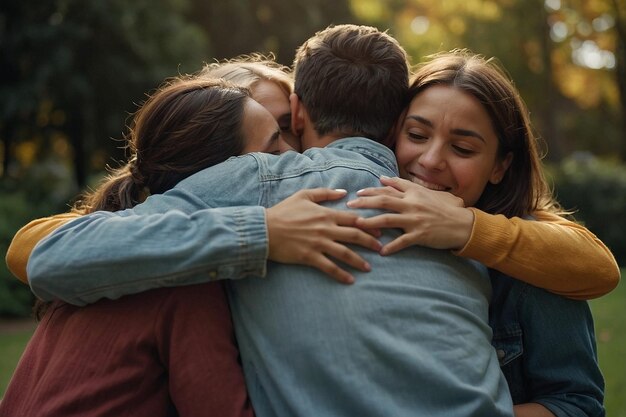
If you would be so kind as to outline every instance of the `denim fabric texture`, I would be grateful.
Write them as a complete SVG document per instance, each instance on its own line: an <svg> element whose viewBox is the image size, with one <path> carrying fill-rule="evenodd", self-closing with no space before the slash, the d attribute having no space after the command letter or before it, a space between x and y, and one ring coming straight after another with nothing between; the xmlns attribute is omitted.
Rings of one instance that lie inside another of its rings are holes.
<svg viewBox="0 0 626 417"><path fill-rule="evenodd" d="M587 302L565 298L514 279L491 269L493 297L490 309L490 324L494 331L493 344L511 392L514 404L533 402L542 404L558 417L587 416L604 416L604 380L598 365L593 320Z"/></svg>
<svg viewBox="0 0 626 417"><path fill-rule="evenodd" d="M492 292L487 271L482 265L439 250L413 246L387 258L360 248L354 248L373 265L370 273L353 272L357 283L348 286L337 283L314 268L268 263L266 277L232 280L228 283L230 303L249 393L257 416L426 416L493 417L513 415L511 398L491 342L492 334L488 322L488 303ZM234 158L189 177L162 196L154 196L128 214L77 224L75 220L38 245L28 266L32 284L43 294L78 294L69 283L61 283L69 269L79 269L71 281L84 280L78 293L114 298L126 294L129 289L123 279L131 279L134 272L142 277L132 287L159 286L245 276L232 271L230 276L208 276L218 262L198 256L183 261L180 254L210 243L212 234L197 210L230 206L272 206L302 188L329 187L349 190L347 199L326 203L339 209L362 188L381 185L378 177L398 175L394 155L388 148L364 138L341 139L324 148L312 148L300 154L290 151L280 156L254 153ZM144 245L140 260L131 249L138 236L149 240L149 231L161 227L163 240ZM98 243L72 254L64 250L85 240ZM178 210L180 222L167 227L165 217L170 210ZM384 243L399 235L400 231L388 230L381 239ZM185 227L185 218L196 218L194 228ZM120 257L124 266L135 265L133 272L118 267ZM246 261L237 252L229 258ZM365 209L363 216L378 213ZM53 276L44 276L53 269ZM180 237L177 227L183 227Z"/></svg>
<svg viewBox="0 0 626 417"><path fill-rule="evenodd" d="M235 279L250 275L265 276L268 247L264 208L260 207L209 208L191 195L184 199L172 199L160 194L156 199L163 211L157 214L149 210L153 203L118 212L98 212L78 218L59 228L35 247L27 265L30 286L35 295L46 301L60 299L78 306L92 303L103 298L116 299L123 295L139 293L150 289L203 283L219 279Z"/></svg>

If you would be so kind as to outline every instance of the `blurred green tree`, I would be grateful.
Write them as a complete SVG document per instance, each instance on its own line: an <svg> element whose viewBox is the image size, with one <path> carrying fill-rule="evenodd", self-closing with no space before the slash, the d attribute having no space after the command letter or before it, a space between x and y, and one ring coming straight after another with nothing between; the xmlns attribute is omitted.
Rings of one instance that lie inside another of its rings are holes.
<svg viewBox="0 0 626 417"><path fill-rule="evenodd" d="M468 48L489 57L497 57L514 79L530 109L533 121L539 133L549 145L549 159L558 160L577 150L587 150L605 156L617 153L622 160L626 160L626 142L623 134L626 123L624 61L624 25L626 0L453 0L442 2L431 0L352 0L353 9L358 17L381 27L390 27L393 33L407 49L417 64L425 55L455 48Z"/></svg>
<svg viewBox="0 0 626 417"><path fill-rule="evenodd" d="M118 157L122 154L110 137L120 138L127 112L135 110L132 103L143 100L143 94L164 78L182 69L195 69L199 67L199 58L207 49L207 40L203 31L184 18L189 6L186 0L170 0L155 2L144 0L129 2L118 0L61 0L42 2L7 0L0 7L1 54L0 59L0 136L4 144L3 175L9 175L21 145L25 143L34 149L34 162L59 148L69 150L77 184L82 187L86 181L90 159L100 157L100 170L106 155ZM58 146L64 140L69 142L70 147Z"/></svg>
<svg viewBox="0 0 626 417"><path fill-rule="evenodd" d="M6 0L0 7L0 131L2 161L0 176L20 176L22 170L53 155L68 161L78 186L83 187L90 172L101 172L108 161L119 159L125 154L111 138L121 138L127 116L152 88L166 77L198 70L203 62L254 52L274 52L279 62L291 64L296 47L311 34L331 24L353 21L348 1L325 0L284 2L277 0L217 0L210 2L199 0L132 1L110 0L52 0L45 2Z"/></svg>
<svg viewBox="0 0 626 417"><path fill-rule="evenodd" d="M350 4L348 0L294 0L290 1L278 0L214 0L210 2L199 0L193 0L193 12L191 20L205 29L210 41L211 56L221 59L254 52L274 53L278 61L285 65L291 65L296 48L314 33L332 24L355 23L355 19L351 11Z"/></svg>
<svg viewBox="0 0 626 417"><path fill-rule="evenodd" d="M509 71L529 105L537 130L549 144L551 159L557 160L576 150L589 150L600 155L617 154L626 159L626 141L622 140L626 127L625 0L452 0L444 2L432 0L295 0L289 3L277 0L167 0L155 3L147 1L51 0L44 2L8 0L0 5L0 131L2 162L0 175L20 176L20 169L55 155L68 162L80 187L91 171L101 172L106 163L124 156L113 139L121 137L127 115L163 77L197 70L202 62L253 52L274 52L281 63L290 65L295 48L314 32L332 23L369 23L390 31L408 50L416 63L426 54L463 46L488 56L498 57Z"/></svg>

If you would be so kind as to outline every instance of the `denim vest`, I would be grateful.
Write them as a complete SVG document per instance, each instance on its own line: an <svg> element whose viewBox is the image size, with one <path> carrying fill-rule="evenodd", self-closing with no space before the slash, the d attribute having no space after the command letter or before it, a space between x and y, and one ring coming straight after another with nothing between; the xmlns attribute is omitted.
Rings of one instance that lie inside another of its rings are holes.
<svg viewBox="0 0 626 417"><path fill-rule="evenodd" d="M587 302L568 299L509 277L497 271L490 270L493 296L488 317L494 334L492 342L510 389L514 404L533 402L542 404L558 417L577 416L605 416L603 404L604 392L604 381L598 365L592 317Z"/></svg>

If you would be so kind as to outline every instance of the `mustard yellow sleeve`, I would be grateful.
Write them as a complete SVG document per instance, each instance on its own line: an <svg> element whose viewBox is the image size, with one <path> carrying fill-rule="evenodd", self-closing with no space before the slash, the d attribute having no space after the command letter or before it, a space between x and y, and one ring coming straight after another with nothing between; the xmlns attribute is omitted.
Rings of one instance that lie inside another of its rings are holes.
<svg viewBox="0 0 626 417"><path fill-rule="evenodd" d="M537 221L489 214L471 207L474 214L474 224L470 238L465 247L455 253L460 256L476 260L489 267L530 284L573 299L592 299L606 294L616 287L620 279L620 271L616 261L610 250L596 236L583 226L548 212L538 212L533 214Z"/></svg>
<svg viewBox="0 0 626 417"><path fill-rule="evenodd" d="M29 223L20 229L13 238L6 254L6 262L9 270L20 280L25 283L28 283L26 267L30 255L37 243L58 228L69 221L76 218L80 215L76 213L65 213L57 215L34 220Z"/></svg>

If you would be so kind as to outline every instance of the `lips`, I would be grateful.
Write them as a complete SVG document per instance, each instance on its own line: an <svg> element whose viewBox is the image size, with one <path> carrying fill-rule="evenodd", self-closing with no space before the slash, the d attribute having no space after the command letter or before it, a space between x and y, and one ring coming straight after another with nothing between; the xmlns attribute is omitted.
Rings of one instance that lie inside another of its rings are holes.
<svg viewBox="0 0 626 417"><path fill-rule="evenodd" d="M414 183L418 184L432 190L439 191L448 191L452 188L448 187L447 187L434 183L424 180L413 175L410 175L410 180Z"/></svg>

